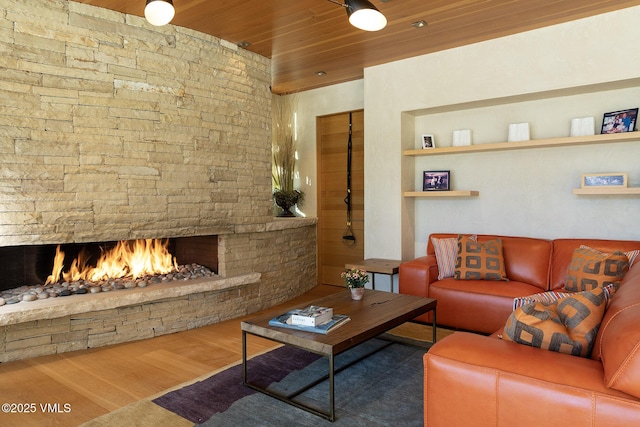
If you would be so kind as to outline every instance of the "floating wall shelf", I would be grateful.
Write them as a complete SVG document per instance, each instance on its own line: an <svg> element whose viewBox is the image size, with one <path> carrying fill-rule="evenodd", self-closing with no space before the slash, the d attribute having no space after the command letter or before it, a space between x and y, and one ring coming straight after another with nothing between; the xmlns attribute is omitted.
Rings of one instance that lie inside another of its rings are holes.
<svg viewBox="0 0 640 427"><path fill-rule="evenodd" d="M469 190L457 190L453 191L431 191L405 192L403 193L404 197L430 197L434 198L453 197L475 197L479 196L479 191Z"/></svg>
<svg viewBox="0 0 640 427"><path fill-rule="evenodd" d="M624 188L601 187L599 188L582 188L573 190L573 194L580 195L640 195L640 187Z"/></svg>
<svg viewBox="0 0 640 427"><path fill-rule="evenodd" d="M465 146L447 147L428 149L423 149L405 150L403 154L406 156L424 156L468 153L477 152L483 152L515 150L534 148L557 147L578 145L601 144L620 142L627 142L640 141L640 132L626 132L628 133L606 134L600 134L587 136L554 138L514 142L507 142L489 143Z"/></svg>

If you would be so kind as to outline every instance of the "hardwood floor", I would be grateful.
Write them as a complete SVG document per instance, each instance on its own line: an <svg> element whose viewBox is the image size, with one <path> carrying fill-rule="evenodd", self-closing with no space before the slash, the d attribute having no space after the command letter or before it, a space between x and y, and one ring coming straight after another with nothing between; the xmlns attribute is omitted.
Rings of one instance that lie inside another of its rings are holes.
<svg viewBox="0 0 640 427"><path fill-rule="evenodd" d="M241 359L241 345L240 318L201 328L134 342L19 361L0 364L0 403L15 404L14 408L31 413L0 413L0 425L41 426L74 426L223 367ZM292 301L301 304L337 292L344 292L344 288L329 286L320 286ZM273 342L256 338L248 342L248 354L263 352L276 346Z"/></svg>
<svg viewBox="0 0 640 427"><path fill-rule="evenodd" d="M0 404L13 404L13 409L28 413L12 413L0 412L0 426L10 425L31 426L75 426L112 411L204 375L240 360L242 353L241 345L240 318L192 330L129 343L36 358L0 364ZM322 285L286 304L301 305L318 298L338 292L345 292L344 288ZM251 355L258 354L275 347L275 343L255 337L248 341L247 351ZM425 333L422 325L406 324L407 335Z"/></svg>

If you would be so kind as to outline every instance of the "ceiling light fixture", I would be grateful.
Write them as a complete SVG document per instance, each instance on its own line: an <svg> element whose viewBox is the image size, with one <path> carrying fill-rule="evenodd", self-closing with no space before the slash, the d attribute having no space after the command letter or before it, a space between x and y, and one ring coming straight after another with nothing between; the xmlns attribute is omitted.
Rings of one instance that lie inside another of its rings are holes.
<svg viewBox="0 0 640 427"><path fill-rule="evenodd" d="M427 26L427 22L423 20L421 20L412 23L412 26L417 29L426 27Z"/></svg>
<svg viewBox="0 0 640 427"><path fill-rule="evenodd" d="M172 0L146 0L146 4L144 12L146 20L151 24L155 26L163 26L169 23L173 18L175 14L175 11Z"/></svg>
<svg viewBox="0 0 640 427"><path fill-rule="evenodd" d="M387 23L386 17L372 4L366 0L344 0L344 4L334 0L327 0L345 8L350 22L355 27L367 31L377 31L383 29Z"/></svg>

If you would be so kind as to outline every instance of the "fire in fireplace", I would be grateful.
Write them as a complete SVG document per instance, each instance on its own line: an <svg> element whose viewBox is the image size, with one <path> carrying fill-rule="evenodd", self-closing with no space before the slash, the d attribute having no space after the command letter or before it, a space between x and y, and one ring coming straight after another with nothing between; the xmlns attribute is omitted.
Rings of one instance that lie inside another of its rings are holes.
<svg viewBox="0 0 640 427"><path fill-rule="evenodd" d="M128 241L80 244L38 245L0 248L0 296L0 305L67 295L103 292L128 288L143 287L153 284L173 281L216 276L218 264L218 236L196 236L166 239L144 239Z"/></svg>
<svg viewBox="0 0 640 427"><path fill-rule="evenodd" d="M95 265L90 264L90 254L83 248L71 264L67 272L63 271L65 255L58 245L56 251L52 273L47 278L45 285L54 284L60 281L69 282L85 281L94 282L106 281L112 279L129 278L133 280L146 276L171 273L177 271L179 267L174 257L168 252L168 240L154 239L141 239L133 241L118 241L115 246L108 250L103 250Z"/></svg>

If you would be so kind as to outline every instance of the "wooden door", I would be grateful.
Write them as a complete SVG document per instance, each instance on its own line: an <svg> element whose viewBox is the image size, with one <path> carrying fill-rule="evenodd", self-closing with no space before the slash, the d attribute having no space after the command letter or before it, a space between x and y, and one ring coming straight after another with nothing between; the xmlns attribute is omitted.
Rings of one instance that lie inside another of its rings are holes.
<svg viewBox="0 0 640 427"><path fill-rule="evenodd" d="M351 112L351 140L352 144L351 169L351 232L347 227L347 205L345 201L347 194L347 171L350 113L343 113L317 118L318 182L318 272L319 284L344 285L340 275L347 263L355 263L363 259L364 253L364 111ZM353 236L353 240L343 238Z"/></svg>

